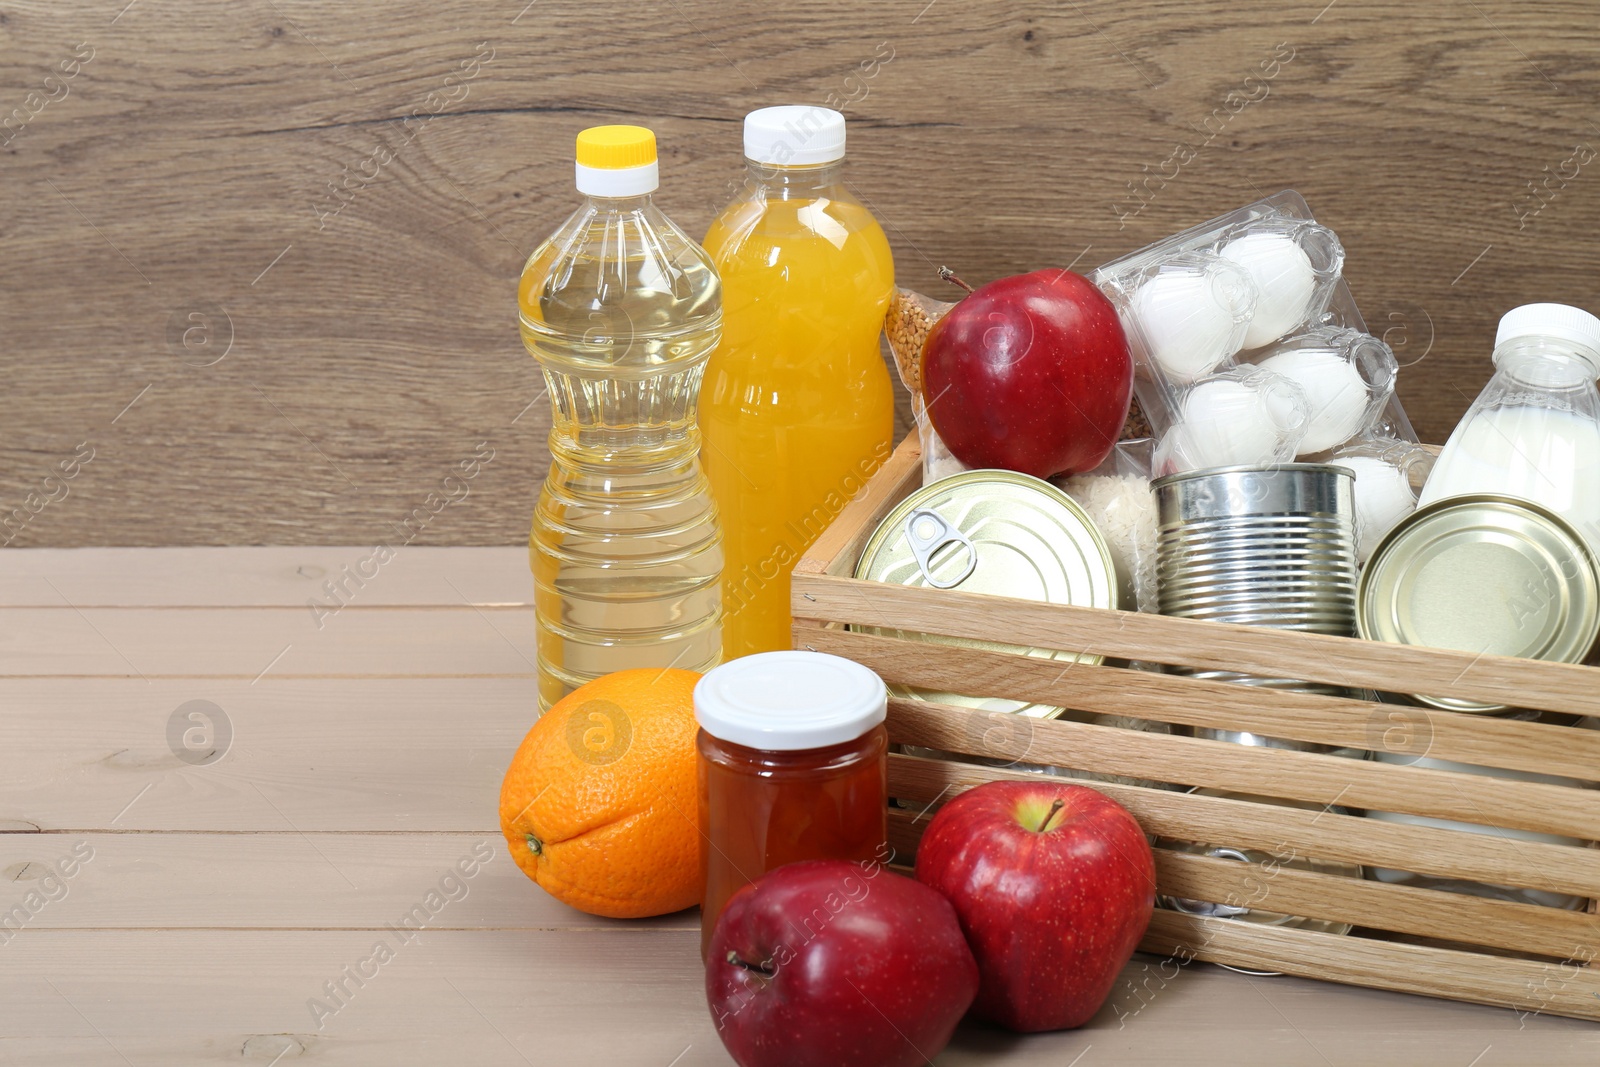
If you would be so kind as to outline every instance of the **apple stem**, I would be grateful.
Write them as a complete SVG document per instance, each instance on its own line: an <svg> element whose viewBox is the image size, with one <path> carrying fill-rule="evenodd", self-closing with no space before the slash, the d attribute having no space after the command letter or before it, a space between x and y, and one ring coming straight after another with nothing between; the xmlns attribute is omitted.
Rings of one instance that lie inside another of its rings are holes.
<svg viewBox="0 0 1600 1067"><path fill-rule="evenodd" d="M949 268L946 266L940 266L937 273L942 280L959 286L969 293L974 291L973 287L966 283Z"/></svg>
<svg viewBox="0 0 1600 1067"><path fill-rule="evenodd" d="M728 963L742 968L765 979L769 980L775 976L776 970L767 968L759 964L753 964L739 957L736 951L730 950L725 958Z"/></svg>
<svg viewBox="0 0 1600 1067"><path fill-rule="evenodd" d="M1038 828L1038 832L1043 833L1046 829L1056 814L1064 807L1065 803L1064 799L1056 798L1049 811Z"/></svg>

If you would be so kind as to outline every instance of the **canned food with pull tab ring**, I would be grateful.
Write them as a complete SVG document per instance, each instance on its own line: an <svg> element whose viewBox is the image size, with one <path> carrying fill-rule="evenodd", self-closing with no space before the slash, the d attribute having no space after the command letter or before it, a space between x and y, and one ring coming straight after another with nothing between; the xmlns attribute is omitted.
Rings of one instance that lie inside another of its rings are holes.
<svg viewBox="0 0 1600 1067"><path fill-rule="evenodd" d="M1115 609L1118 605L1117 580L1108 545L1080 506L1056 486L1027 475L1003 470L972 470L934 482L913 493L892 510L869 538L853 574L856 578L917 587L952 589L1052 603ZM1104 657L1070 650L1026 647L993 641L855 627L864 632L945 645L999 651L1064 662L1100 663ZM1053 718L1062 712L1058 707L988 696L890 688L895 695L990 711L1013 712L1037 718Z"/></svg>

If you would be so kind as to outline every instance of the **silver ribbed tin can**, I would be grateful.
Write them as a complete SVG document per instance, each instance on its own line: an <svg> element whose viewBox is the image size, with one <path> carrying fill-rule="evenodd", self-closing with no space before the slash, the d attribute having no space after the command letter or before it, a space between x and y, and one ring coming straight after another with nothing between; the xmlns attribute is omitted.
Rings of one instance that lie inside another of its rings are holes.
<svg viewBox="0 0 1600 1067"><path fill-rule="evenodd" d="M1222 468L1172 475L1155 481L1159 528L1157 554L1159 608L1162 614L1353 636L1358 569L1355 545L1354 477L1346 468L1319 464L1288 464L1270 468Z"/></svg>
<svg viewBox="0 0 1600 1067"><path fill-rule="evenodd" d="M1358 576L1353 474L1345 468L1321 464L1296 463L1264 468L1231 467L1207 469L1168 476L1154 482L1158 511L1157 565L1160 613L1174 616L1346 636L1355 635ZM1290 679L1263 678L1226 671L1175 669L1189 676L1328 695L1349 695L1345 688ZM1247 744L1326 751L1315 746L1240 733L1197 729L1197 735Z"/></svg>
<svg viewBox="0 0 1600 1067"><path fill-rule="evenodd" d="M1158 599L1161 614L1347 636L1355 635L1358 576L1353 474L1345 468L1318 464L1289 464L1268 468L1216 468L1168 476L1155 482L1159 526L1157 547ZM1259 906L1271 898L1265 893L1256 899L1217 902L1165 899L1164 905L1192 914L1339 934L1347 933L1351 926L1278 913ZM1196 728L1195 736L1254 746L1321 752L1362 759L1367 753L1236 731ZM1348 689L1303 681L1257 677L1224 671L1168 668L1189 676L1304 692L1348 696ZM1193 842L1182 850L1262 864L1272 858L1251 850ZM1299 858L1295 865L1319 872L1362 878L1360 866ZM1269 802L1305 808L1305 803L1276 799Z"/></svg>

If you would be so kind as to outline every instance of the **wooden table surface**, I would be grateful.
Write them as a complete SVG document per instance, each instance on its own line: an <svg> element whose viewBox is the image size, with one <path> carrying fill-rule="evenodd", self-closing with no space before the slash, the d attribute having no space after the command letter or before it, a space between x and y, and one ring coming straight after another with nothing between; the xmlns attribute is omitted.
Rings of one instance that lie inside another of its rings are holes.
<svg viewBox="0 0 1600 1067"><path fill-rule="evenodd" d="M703 1001L694 912L632 923L591 918L554 902L513 867L497 830L496 799L504 764L535 716L534 630L523 550L405 548L352 591L339 611L313 611L308 600L334 605L322 583L359 569L370 548L12 549L0 559L0 1065L362 1064L629 1065L652 1067L728 1064ZM939 1065L1302 1064L1584 1065L1600 1063L1600 1025L1299 980L1248 977L1209 966L1135 957L1107 1008L1083 1031L1023 1038L964 1026ZM465 858L473 878L445 878ZM426 914L421 933L402 921Z"/></svg>

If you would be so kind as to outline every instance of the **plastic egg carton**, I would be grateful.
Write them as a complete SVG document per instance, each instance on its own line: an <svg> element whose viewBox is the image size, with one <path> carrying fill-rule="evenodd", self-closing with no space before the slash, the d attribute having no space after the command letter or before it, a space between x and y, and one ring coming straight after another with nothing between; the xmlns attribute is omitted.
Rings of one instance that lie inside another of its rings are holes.
<svg viewBox="0 0 1600 1067"><path fill-rule="evenodd" d="M1357 471L1362 548L1366 550L1411 507L1432 458L1422 450L1395 392L1398 363L1386 343L1369 333L1343 276L1344 252L1333 231L1317 223L1303 197L1289 189L1194 227L1098 268L1091 277L1119 309L1135 361L1134 391L1155 435L1153 476L1213 467L1308 461L1339 462Z"/></svg>
<svg viewBox="0 0 1600 1067"><path fill-rule="evenodd" d="M1324 456L1353 441L1375 436L1415 442L1415 435L1393 391L1398 364L1388 346L1368 332L1342 275L1344 252L1334 232L1316 222L1302 196L1285 191L1185 231L1099 268L1092 277L1119 309L1135 356L1135 393L1157 436L1155 474L1240 464L1268 464Z"/></svg>

